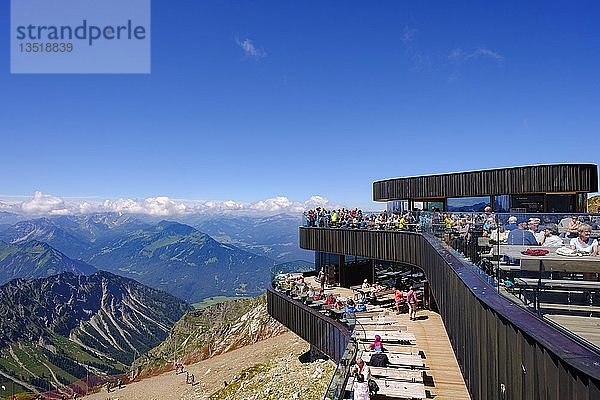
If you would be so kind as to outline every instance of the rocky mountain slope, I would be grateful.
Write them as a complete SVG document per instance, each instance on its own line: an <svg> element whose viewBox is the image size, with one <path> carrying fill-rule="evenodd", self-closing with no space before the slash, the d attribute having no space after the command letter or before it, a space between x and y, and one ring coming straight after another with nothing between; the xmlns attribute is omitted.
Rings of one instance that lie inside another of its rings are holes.
<svg viewBox="0 0 600 400"><path fill-rule="evenodd" d="M126 384L124 388L113 392L111 398L123 400L289 400L297 399L304 400L322 400L335 368L335 362L322 360L300 361L302 355L309 349L309 345L291 332L288 332L196 363L185 365L186 371L195 375L196 385L186 384L186 374L176 374L171 371L149 378ZM106 390L86 397L85 400L107 400Z"/></svg>
<svg viewBox="0 0 600 400"><path fill-rule="evenodd" d="M180 360L187 364L205 359L273 337L285 332L286 328L269 316L266 307L266 295L255 298L226 301L206 308L193 310L184 315L174 326L172 331L168 338L158 346L147 353L138 363L142 368L142 375L149 375L154 374L158 371L171 370L174 360Z"/></svg>
<svg viewBox="0 0 600 400"><path fill-rule="evenodd" d="M321 399L335 369L335 364L331 361L308 359L304 356L310 346L269 316L266 307L266 295L257 298L228 301L199 310L190 311L179 320L166 340L136 361L138 383L128 384L124 391L118 391L114 395L125 400L154 398L175 399L244 399ZM185 374L177 375L173 372L173 360L181 361L189 373L195 373L198 386L185 385ZM101 393L89 399L104 399L105 394Z"/></svg>
<svg viewBox="0 0 600 400"><path fill-rule="evenodd" d="M45 243L34 240L27 242L22 242L16 245L11 245L4 242L0 241L0 285L16 278L22 278L29 279L46 277L64 272L71 272L77 275L88 275L96 272L96 268L82 261L71 259L52 247Z"/></svg>
<svg viewBox="0 0 600 400"><path fill-rule="evenodd" d="M141 354L160 343L166 338L172 326L190 308L186 303L166 293L145 286L135 281L102 271L87 276L67 272L45 278L30 280L16 279L0 287L0 382L8 387L11 381L17 382L17 390L39 391L69 383L88 374L116 373L127 370L137 354Z"/></svg>

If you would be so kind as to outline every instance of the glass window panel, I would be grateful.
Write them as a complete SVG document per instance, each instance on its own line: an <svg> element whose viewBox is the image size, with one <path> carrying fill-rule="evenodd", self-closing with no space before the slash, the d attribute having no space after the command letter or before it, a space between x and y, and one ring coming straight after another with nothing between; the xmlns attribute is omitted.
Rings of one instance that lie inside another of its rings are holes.
<svg viewBox="0 0 600 400"><path fill-rule="evenodd" d="M538 195L511 195L510 205L510 212L515 213L535 213L544 211L544 197L543 193Z"/></svg>
<svg viewBox="0 0 600 400"><path fill-rule="evenodd" d="M447 198L447 203L448 211L461 212L475 212L484 211L485 207L490 205L490 197L486 196L481 197L473 197L451 198Z"/></svg>
<svg viewBox="0 0 600 400"><path fill-rule="evenodd" d="M562 213L564 212L571 213L575 212L576 194L548 194L546 198L547 205L546 212L551 213Z"/></svg>
<svg viewBox="0 0 600 400"><path fill-rule="evenodd" d="M500 213L508 213L510 210L510 196L508 195L498 195L494 196L494 211Z"/></svg>

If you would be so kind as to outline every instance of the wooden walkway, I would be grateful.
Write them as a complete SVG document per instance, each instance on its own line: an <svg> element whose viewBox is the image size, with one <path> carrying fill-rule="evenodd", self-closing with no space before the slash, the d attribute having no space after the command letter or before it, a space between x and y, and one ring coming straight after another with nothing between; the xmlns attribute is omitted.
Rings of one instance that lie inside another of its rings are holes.
<svg viewBox="0 0 600 400"><path fill-rule="evenodd" d="M471 400L442 321L440 315L434 312L426 310L418 310L416 321L410 321L407 313L397 315L393 309L368 305L368 314L356 314L374 316L385 318L385 320L394 319L396 323L392 326L399 325L402 329L414 334L416 338L416 345L405 345L382 342L386 350L412 352L421 351L425 357L426 375L424 379L425 388L428 393L428 398L434 398L438 400ZM361 325L356 325L355 332L360 332L363 328L368 331L378 330L377 324ZM352 291L344 288L334 288L334 292L346 297L352 298ZM389 332L390 325L381 325L382 331ZM366 351L368 344L361 343L362 348Z"/></svg>

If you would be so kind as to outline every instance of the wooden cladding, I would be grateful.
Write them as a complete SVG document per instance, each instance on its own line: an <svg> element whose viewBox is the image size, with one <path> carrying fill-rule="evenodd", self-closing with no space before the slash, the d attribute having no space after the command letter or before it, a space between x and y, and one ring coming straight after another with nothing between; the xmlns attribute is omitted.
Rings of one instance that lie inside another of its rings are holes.
<svg viewBox="0 0 600 400"><path fill-rule="evenodd" d="M412 264L424 270L472 398L485 400L508 399L524 400L535 399L582 399L587 400L600 399L600 356L502 296L473 269L450 253L432 236L406 232L396 232L316 228L300 228L300 247L311 250L340 254L363 256L375 259Z"/></svg>
<svg viewBox="0 0 600 400"><path fill-rule="evenodd" d="M267 290L267 307L270 315L303 339L338 363L341 359L351 338L351 333L347 327L338 322L333 320L284 294L280 293L269 287Z"/></svg>
<svg viewBox="0 0 600 400"><path fill-rule="evenodd" d="M557 164L506 168L415 177L397 178L373 182L373 200L381 201L447 197L486 196L504 194L583 192L587 193L598 191L598 169L596 164Z"/></svg>

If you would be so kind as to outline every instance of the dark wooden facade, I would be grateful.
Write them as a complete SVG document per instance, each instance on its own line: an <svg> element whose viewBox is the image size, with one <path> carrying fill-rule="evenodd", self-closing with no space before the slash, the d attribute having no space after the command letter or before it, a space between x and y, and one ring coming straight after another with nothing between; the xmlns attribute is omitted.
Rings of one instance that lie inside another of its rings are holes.
<svg viewBox="0 0 600 400"><path fill-rule="evenodd" d="M600 356L568 336L502 296L470 266L455 257L443 248L436 238L414 233L316 228L300 228L300 246L305 249L340 254L356 255L377 259L412 264L424 270L467 384L472 398L485 400L508 399L524 400L535 399L570 399L587 400L600 399Z"/></svg>
<svg viewBox="0 0 600 400"><path fill-rule="evenodd" d="M564 193L588 193L598 191L598 169L596 164L559 164L555 165L542 165L506 168L423 176L390 179L373 182L373 200L378 201L438 198L488 196L507 194Z"/></svg>
<svg viewBox="0 0 600 400"><path fill-rule="evenodd" d="M270 286L267 291L267 305L269 314L296 334L336 362L340 361L350 340L351 334L347 326L331 319L298 301L294 300L285 294L276 291Z"/></svg>

